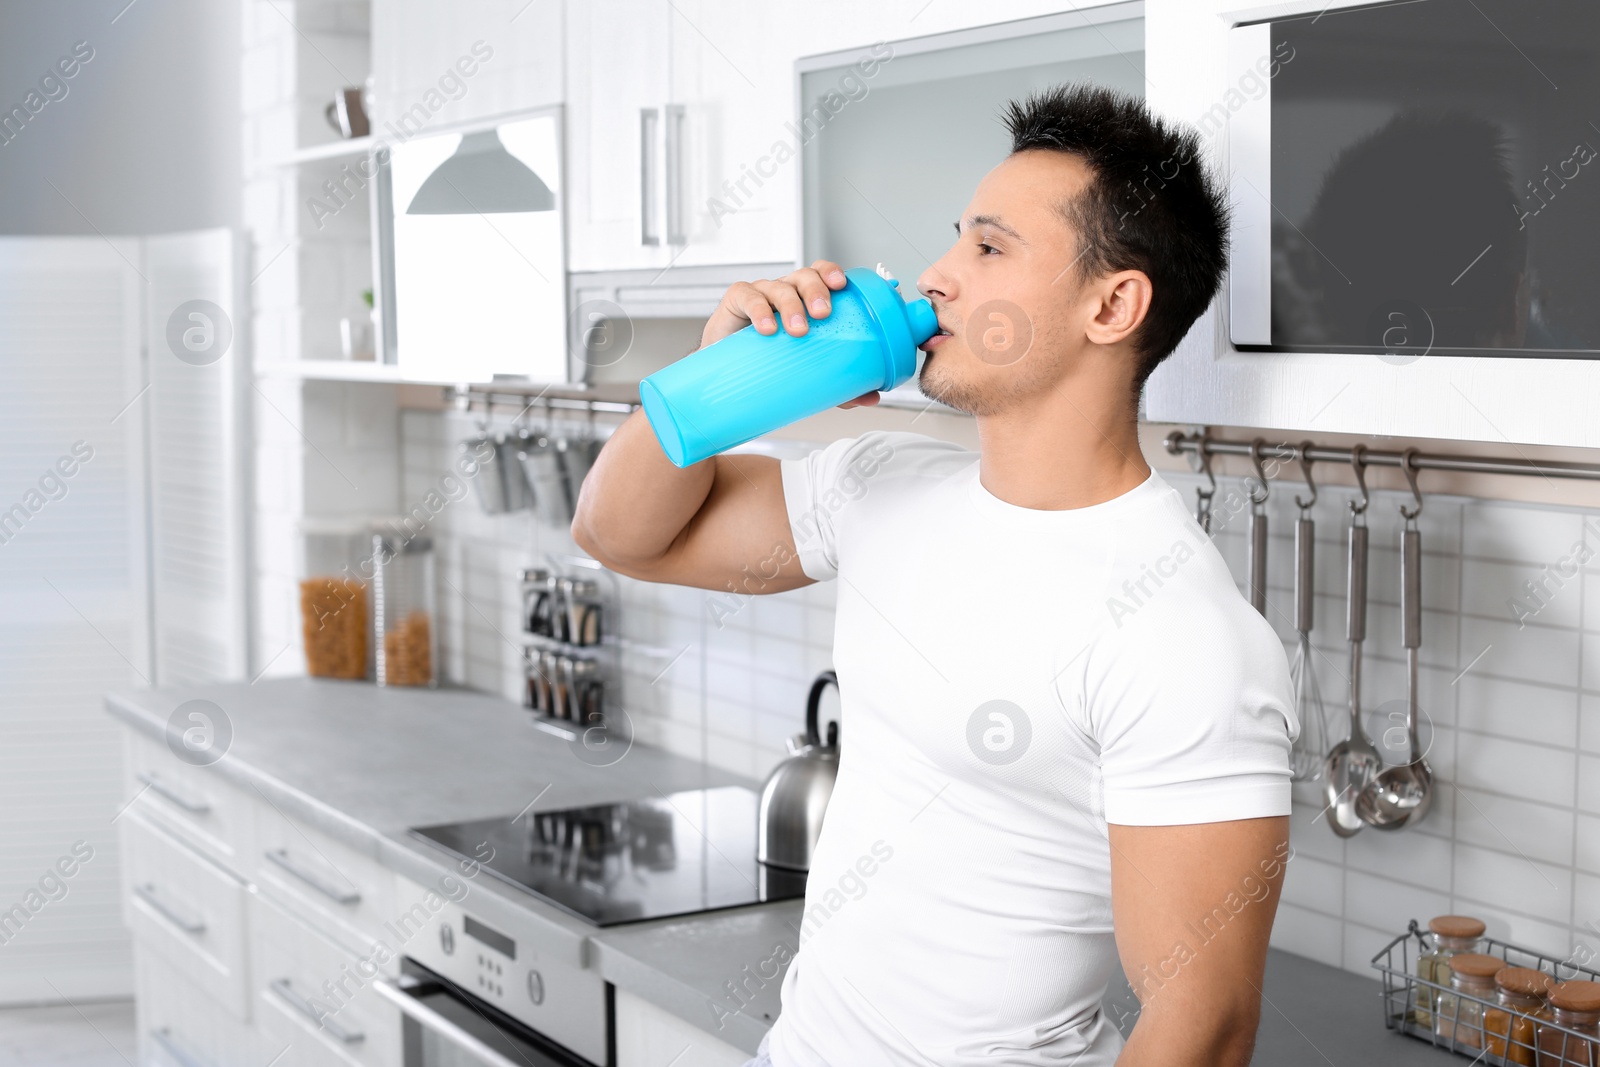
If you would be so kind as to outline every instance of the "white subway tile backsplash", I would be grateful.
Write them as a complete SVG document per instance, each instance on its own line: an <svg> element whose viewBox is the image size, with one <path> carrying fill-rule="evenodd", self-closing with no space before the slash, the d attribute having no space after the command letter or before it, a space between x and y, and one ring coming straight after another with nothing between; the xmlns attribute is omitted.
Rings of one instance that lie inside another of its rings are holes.
<svg viewBox="0 0 1600 1067"><path fill-rule="evenodd" d="M1455 793L1457 803L1456 840L1513 854L1518 857L1570 867L1572 861L1572 839L1575 815L1569 808L1559 808L1457 786Z"/></svg>
<svg viewBox="0 0 1600 1067"><path fill-rule="evenodd" d="M1282 900L1327 915L1342 915L1345 905L1342 872L1338 865L1313 858L1297 851L1287 865L1282 890Z"/></svg>
<svg viewBox="0 0 1600 1067"><path fill-rule="evenodd" d="M1516 622L1463 616L1460 620L1463 666L1483 650L1488 650L1471 669L1487 675L1569 686L1577 684L1579 665L1579 633L1574 630L1566 630L1530 623L1520 629Z"/></svg>
<svg viewBox="0 0 1600 1067"><path fill-rule="evenodd" d="M1487 677L1472 671L1462 676L1456 686L1459 691L1457 722L1464 729L1494 736L1507 737L1561 747L1570 747L1577 741L1578 697L1573 690ZM1596 743L1600 745L1600 721L1596 721Z"/></svg>
<svg viewBox="0 0 1600 1067"><path fill-rule="evenodd" d="M1575 799L1576 755L1570 748L1557 748L1503 739L1491 739L1464 732L1456 781L1463 786L1571 809Z"/></svg>
<svg viewBox="0 0 1600 1067"><path fill-rule="evenodd" d="M1561 922L1566 922L1571 910L1573 870L1536 860L1508 851L1497 851L1458 841L1454 853L1454 893L1459 899L1479 902L1522 915Z"/></svg>
<svg viewBox="0 0 1600 1067"><path fill-rule="evenodd" d="M1450 909L1450 894L1445 890L1424 888L1397 882L1392 879L1347 869L1344 873L1344 914L1347 921L1395 933L1406 930L1410 918L1419 918L1424 922L1431 916L1448 913Z"/></svg>
<svg viewBox="0 0 1600 1067"><path fill-rule="evenodd" d="M1579 754L1577 771L1578 783L1577 806L1580 811L1600 814L1600 755Z"/></svg>
<svg viewBox="0 0 1600 1067"><path fill-rule="evenodd" d="M1521 563L1502 563L1467 559L1462 561L1461 588L1464 612L1494 619L1510 619L1521 622L1535 620L1541 625L1576 628L1580 621L1580 583L1575 561L1570 567L1571 575L1564 577L1554 567Z"/></svg>
<svg viewBox="0 0 1600 1067"><path fill-rule="evenodd" d="M1575 851L1575 866L1580 870L1600 874L1600 818L1587 814L1579 814L1576 818Z"/></svg>
<svg viewBox="0 0 1600 1067"><path fill-rule="evenodd" d="M1342 961L1344 924L1340 919L1286 903L1280 903L1270 939L1272 947L1297 954L1334 967L1340 966Z"/></svg>
<svg viewBox="0 0 1600 1067"><path fill-rule="evenodd" d="M1483 559L1523 562L1539 567L1569 554L1581 535L1580 516L1576 511L1556 508L1523 507L1503 503L1474 501L1463 506L1463 555Z"/></svg>

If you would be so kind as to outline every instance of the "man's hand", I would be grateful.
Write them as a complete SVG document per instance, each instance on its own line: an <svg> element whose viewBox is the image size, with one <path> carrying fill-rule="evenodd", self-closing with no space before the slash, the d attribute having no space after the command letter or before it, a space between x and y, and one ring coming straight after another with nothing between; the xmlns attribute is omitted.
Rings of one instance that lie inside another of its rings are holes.
<svg viewBox="0 0 1600 1067"><path fill-rule="evenodd" d="M751 324L763 335L773 335L779 330L779 320L791 335L800 336L808 331L807 313L814 318L825 318L831 311L833 290L845 288L846 280L843 268L831 261L818 259L808 268L801 268L780 279L736 283L729 288L702 331L701 347L705 347ZM880 396L876 390L838 406L845 408L875 404Z"/></svg>
<svg viewBox="0 0 1600 1067"><path fill-rule="evenodd" d="M1289 817L1271 817L1212 823L1168 826L1109 825L1115 936L1125 974L1141 1004L1140 1016L1117 1064L1123 1067L1245 1067L1250 1061L1259 1021L1261 990L1269 938L1289 853Z"/></svg>

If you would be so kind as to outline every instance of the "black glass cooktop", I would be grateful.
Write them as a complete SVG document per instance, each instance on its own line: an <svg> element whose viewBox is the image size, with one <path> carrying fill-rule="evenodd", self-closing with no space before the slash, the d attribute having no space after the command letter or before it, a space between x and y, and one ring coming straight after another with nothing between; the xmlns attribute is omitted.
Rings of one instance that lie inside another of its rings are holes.
<svg viewBox="0 0 1600 1067"><path fill-rule="evenodd" d="M596 925L603 927L804 896L805 874L765 866L756 860L759 794L739 785L679 792L637 800L558 811L530 812L517 816L413 828L410 832L465 859L478 861L495 876Z"/></svg>

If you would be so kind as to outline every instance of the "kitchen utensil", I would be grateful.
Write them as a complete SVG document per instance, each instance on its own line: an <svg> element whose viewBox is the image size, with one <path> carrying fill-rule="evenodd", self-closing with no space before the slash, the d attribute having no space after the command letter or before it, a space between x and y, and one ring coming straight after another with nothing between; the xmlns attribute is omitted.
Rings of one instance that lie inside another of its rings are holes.
<svg viewBox="0 0 1600 1067"><path fill-rule="evenodd" d="M550 434L536 431L526 431L518 437L518 456L521 468L532 491L534 511L544 523L562 527L571 526L573 511L569 498L562 453L557 449Z"/></svg>
<svg viewBox="0 0 1600 1067"><path fill-rule="evenodd" d="M527 481L520 466L515 460L514 446L505 435L492 436L483 434L462 443L460 449L477 467L477 473L472 479L481 506L487 514L500 514L528 508L531 495Z"/></svg>
<svg viewBox="0 0 1600 1067"><path fill-rule="evenodd" d="M759 808L757 858L760 863L792 870L807 871L838 773L838 721L830 722L825 745L818 731L818 712L823 691L830 685L839 688L836 673L828 669L817 676L808 695L805 732L791 737L786 744L791 755L773 769L763 786Z"/></svg>
<svg viewBox="0 0 1600 1067"><path fill-rule="evenodd" d="M554 636L553 614L554 600L554 577L548 569L540 567L524 569L520 574L523 587L523 614L522 625L525 632L548 637Z"/></svg>
<svg viewBox="0 0 1600 1067"><path fill-rule="evenodd" d="M1420 533L1416 521L1422 509L1422 498L1417 489L1415 469L1411 463L1415 449L1409 449L1402 455L1402 466L1417 502L1416 508L1399 507L1406 523L1402 533L1402 641L1407 657L1407 731L1409 743L1409 762L1385 769L1362 789L1357 801L1357 814L1367 823L1381 829L1392 830L1422 820L1431 806L1433 775L1421 751L1418 732L1418 707L1419 655L1421 635L1421 576Z"/></svg>
<svg viewBox="0 0 1600 1067"><path fill-rule="evenodd" d="M334 100L325 107L324 114L327 122L344 139L367 137L370 133L370 126L363 97L363 89L359 87L345 87L339 91Z"/></svg>
<svg viewBox="0 0 1600 1067"><path fill-rule="evenodd" d="M1355 804L1360 792L1382 769L1382 758L1365 734L1361 719L1360 690L1361 651L1365 633L1367 585L1368 531L1364 516L1369 501L1364 481L1363 445L1353 445L1351 459L1362 494L1360 503L1350 501L1351 519L1349 530L1347 617L1347 637L1350 648L1349 691L1350 733L1347 739L1336 744L1327 754L1322 774L1328 826L1339 836L1351 837L1366 825L1356 813Z"/></svg>
<svg viewBox="0 0 1600 1067"><path fill-rule="evenodd" d="M1310 472L1310 461L1306 458L1311 442L1304 442L1297 452L1310 492L1310 500L1294 497L1301 511L1295 527L1296 566L1294 588L1298 648L1291 670L1299 732L1292 749L1292 770L1295 780L1313 780L1321 776L1328 742L1323 701L1314 666L1310 636L1314 621L1314 522L1309 515L1318 495Z"/></svg>
<svg viewBox="0 0 1600 1067"><path fill-rule="evenodd" d="M888 390L902 384L916 372L917 347L938 331L937 315L926 299L905 300L897 291L899 283L880 266L877 271L854 267L845 271L846 287L830 293L831 311L825 318L810 320L806 333L795 337L782 323L773 335L761 334L752 324L645 377L639 385L642 406L665 454L678 468L686 466L874 390Z"/></svg>
<svg viewBox="0 0 1600 1067"><path fill-rule="evenodd" d="M1266 615L1268 522L1265 506L1269 494L1268 481L1264 472L1261 456L1264 439L1257 437L1251 445L1251 456L1260 487L1259 499L1255 487L1250 488L1250 510L1247 527L1249 591L1250 604L1262 615Z"/></svg>
<svg viewBox="0 0 1600 1067"><path fill-rule="evenodd" d="M559 609L563 615L560 639L575 645L584 646L599 644L600 639L600 614L601 606L598 601L599 589L595 581L587 579L563 577L558 579Z"/></svg>
<svg viewBox="0 0 1600 1067"><path fill-rule="evenodd" d="M568 515L566 521L570 524L575 514L575 509L582 483L593 465L603 444L603 440L592 435L592 429L588 435L564 436L556 439L556 446L561 455L562 470L567 490L566 498L573 513Z"/></svg>

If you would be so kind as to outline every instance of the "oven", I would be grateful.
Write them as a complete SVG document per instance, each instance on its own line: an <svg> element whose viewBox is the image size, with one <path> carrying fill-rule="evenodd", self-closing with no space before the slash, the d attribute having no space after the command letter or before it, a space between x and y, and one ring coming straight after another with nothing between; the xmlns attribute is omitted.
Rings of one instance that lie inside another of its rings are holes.
<svg viewBox="0 0 1600 1067"><path fill-rule="evenodd" d="M380 981L375 989L403 1013L403 1067L608 1067L581 1056L541 1034L528 1025L409 957L403 959L399 978Z"/></svg>

